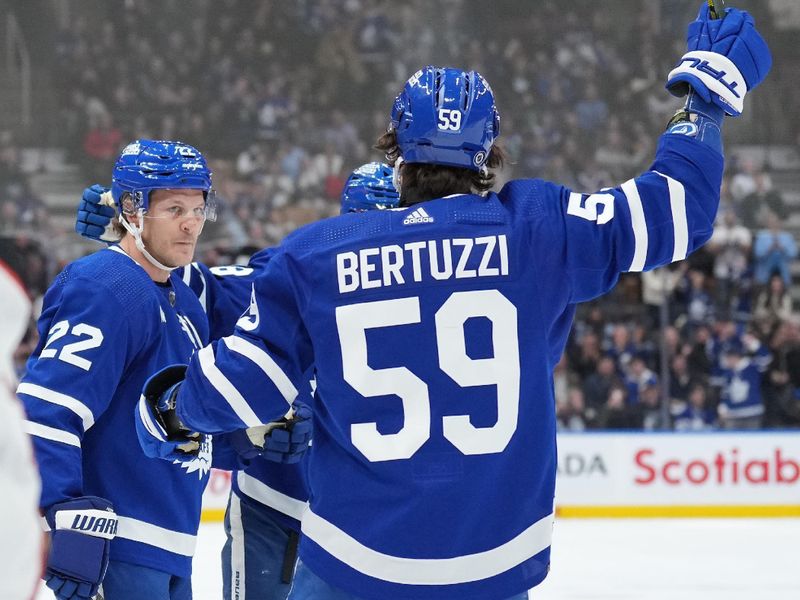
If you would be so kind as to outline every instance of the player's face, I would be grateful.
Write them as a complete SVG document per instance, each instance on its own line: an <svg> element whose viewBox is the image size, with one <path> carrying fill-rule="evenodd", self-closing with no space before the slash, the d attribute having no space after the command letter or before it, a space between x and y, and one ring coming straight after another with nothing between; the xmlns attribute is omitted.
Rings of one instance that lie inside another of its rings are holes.
<svg viewBox="0 0 800 600"><path fill-rule="evenodd" d="M205 203L202 191L185 189L165 190L153 190L151 195L142 238L150 253L160 262L169 267L177 267L184 266L192 262L197 241L205 222Z"/></svg>

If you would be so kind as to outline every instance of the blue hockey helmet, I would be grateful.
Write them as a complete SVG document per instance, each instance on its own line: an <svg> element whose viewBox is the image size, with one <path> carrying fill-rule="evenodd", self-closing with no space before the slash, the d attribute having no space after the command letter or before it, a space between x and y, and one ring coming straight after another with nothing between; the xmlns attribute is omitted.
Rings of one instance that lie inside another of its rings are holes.
<svg viewBox="0 0 800 600"><path fill-rule="evenodd" d="M377 209L397 208L399 204L399 194L393 184L393 169L387 164L376 162L372 162L363 165L358 168L350 175L345 184L341 196L341 213L360 212Z"/></svg>
<svg viewBox="0 0 800 600"><path fill-rule="evenodd" d="M206 218L213 221L215 217L215 205L211 188L211 173L204 157L196 148L182 142L140 139L126 146L118 158L113 170L111 191L117 206L122 207L121 201L124 194L129 192L133 201L133 211L147 210L149 206L150 194L154 189L195 189L202 190L206 201Z"/></svg>
<svg viewBox="0 0 800 600"><path fill-rule="evenodd" d="M395 100L392 110L390 129L395 130L402 160L409 163L431 163L480 170L487 159L492 146L500 131L500 121L491 87L478 72L428 66L415 73L409 80Z"/></svg>

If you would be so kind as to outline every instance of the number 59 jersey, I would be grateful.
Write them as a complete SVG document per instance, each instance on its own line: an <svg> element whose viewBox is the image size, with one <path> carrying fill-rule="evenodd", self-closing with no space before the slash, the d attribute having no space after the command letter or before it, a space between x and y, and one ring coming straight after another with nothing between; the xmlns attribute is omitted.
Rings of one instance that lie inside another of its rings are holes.
<svg viewBox="0 0 800 600"><path fill-rule="evenodd" d="M191 428L212 433L269 421L284 414L306 369L313 365L317 373L314 443L309 465L310 507L302 519L301 558L313 572L334 585L364 598L504 599L537 585L546 575L549 563L556 457L552 371L564 347L575 304L609 291L622 271L640 271L682 259L710 237L718 203L723 160L714 150L683 136L663 135L652 169L616 188L583 195L541 180L518 180L487 196L461 195L421 203L405 209L346 215L311 225L288 237L255 282L250 307L240 320L235 334L200 351L193 360L177 403L179 415Z"/></svg>

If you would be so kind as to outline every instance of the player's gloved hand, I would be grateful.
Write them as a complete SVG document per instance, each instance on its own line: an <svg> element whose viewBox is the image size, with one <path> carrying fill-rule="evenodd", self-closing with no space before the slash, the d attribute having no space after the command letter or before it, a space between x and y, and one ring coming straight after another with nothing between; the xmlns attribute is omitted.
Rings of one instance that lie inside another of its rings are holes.
<svg viewBox="0 0 800 600"><path fill-rule="evenodd" d="M765 78L771 67L772 61L771 54L765 41L755 28L753 19L748 12L732 8L725 8L723 19L710 19L708 4L704 2L696 20L689 25L687 36L688 51L669 74L666 88L674 95L683 97L691 86L705 101L717 104L729 115L738 116L743 111L743 102L746 92L753 89Z"/></svg>
<svg viewBox="0 0 800 600"><path fill-rule="evenodd" d="M204 436L187 428L178 418L175 410L177 394L185 376L187 365L172 365L163 369L152 376L146 381L135 410L135 423L138 438L145 455L151 458L160 458L184 462L193 460L197 455L204 440Z"/></svg>
<svg viewBox="0 0 800 600"><path fill-rule="evenodd" d="M96 595L105 575L109 559L109 546L117 531L117 517L110 502L100 497L85 496L54 504L46 513L45 517L51 529L51 544L44 578L47 585L59 600L88 599Z"/></svg>
<svg viewBox="0 0 800 600"><path fill-rule="evenodd" d="M97 184L84 189L81 201L78 207L76 225L76 232L82 236L92 240L109 243L114 243L120 241L120 236L114 231L113 222L116 216L116 204L109 189Z"/></svg>
<svg viewBox="0 0 800 600"><path fill-rule="evenodd" d="M244 461L249 461L258 456L262 456L272 461L287 464L294 464L301 460L309 446L312 434L311 409L306 405L295 400L293 414L289 417L265 425L238 430L229 434L228 439L237 453Z"/></svg>

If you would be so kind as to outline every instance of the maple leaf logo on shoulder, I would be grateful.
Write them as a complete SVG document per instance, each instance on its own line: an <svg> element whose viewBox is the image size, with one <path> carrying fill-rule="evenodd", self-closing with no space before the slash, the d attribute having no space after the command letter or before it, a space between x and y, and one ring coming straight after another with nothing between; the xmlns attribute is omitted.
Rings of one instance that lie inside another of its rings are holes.
<svg viewBox="0 0 800 600"><path fill-rule="evenodd" d="M188 462L176 460L172 463L177 465L186 470L186 474L197 473L200 480L210 471L212 456L212 435L206 435L200 447L197 457Z"/></svg>

